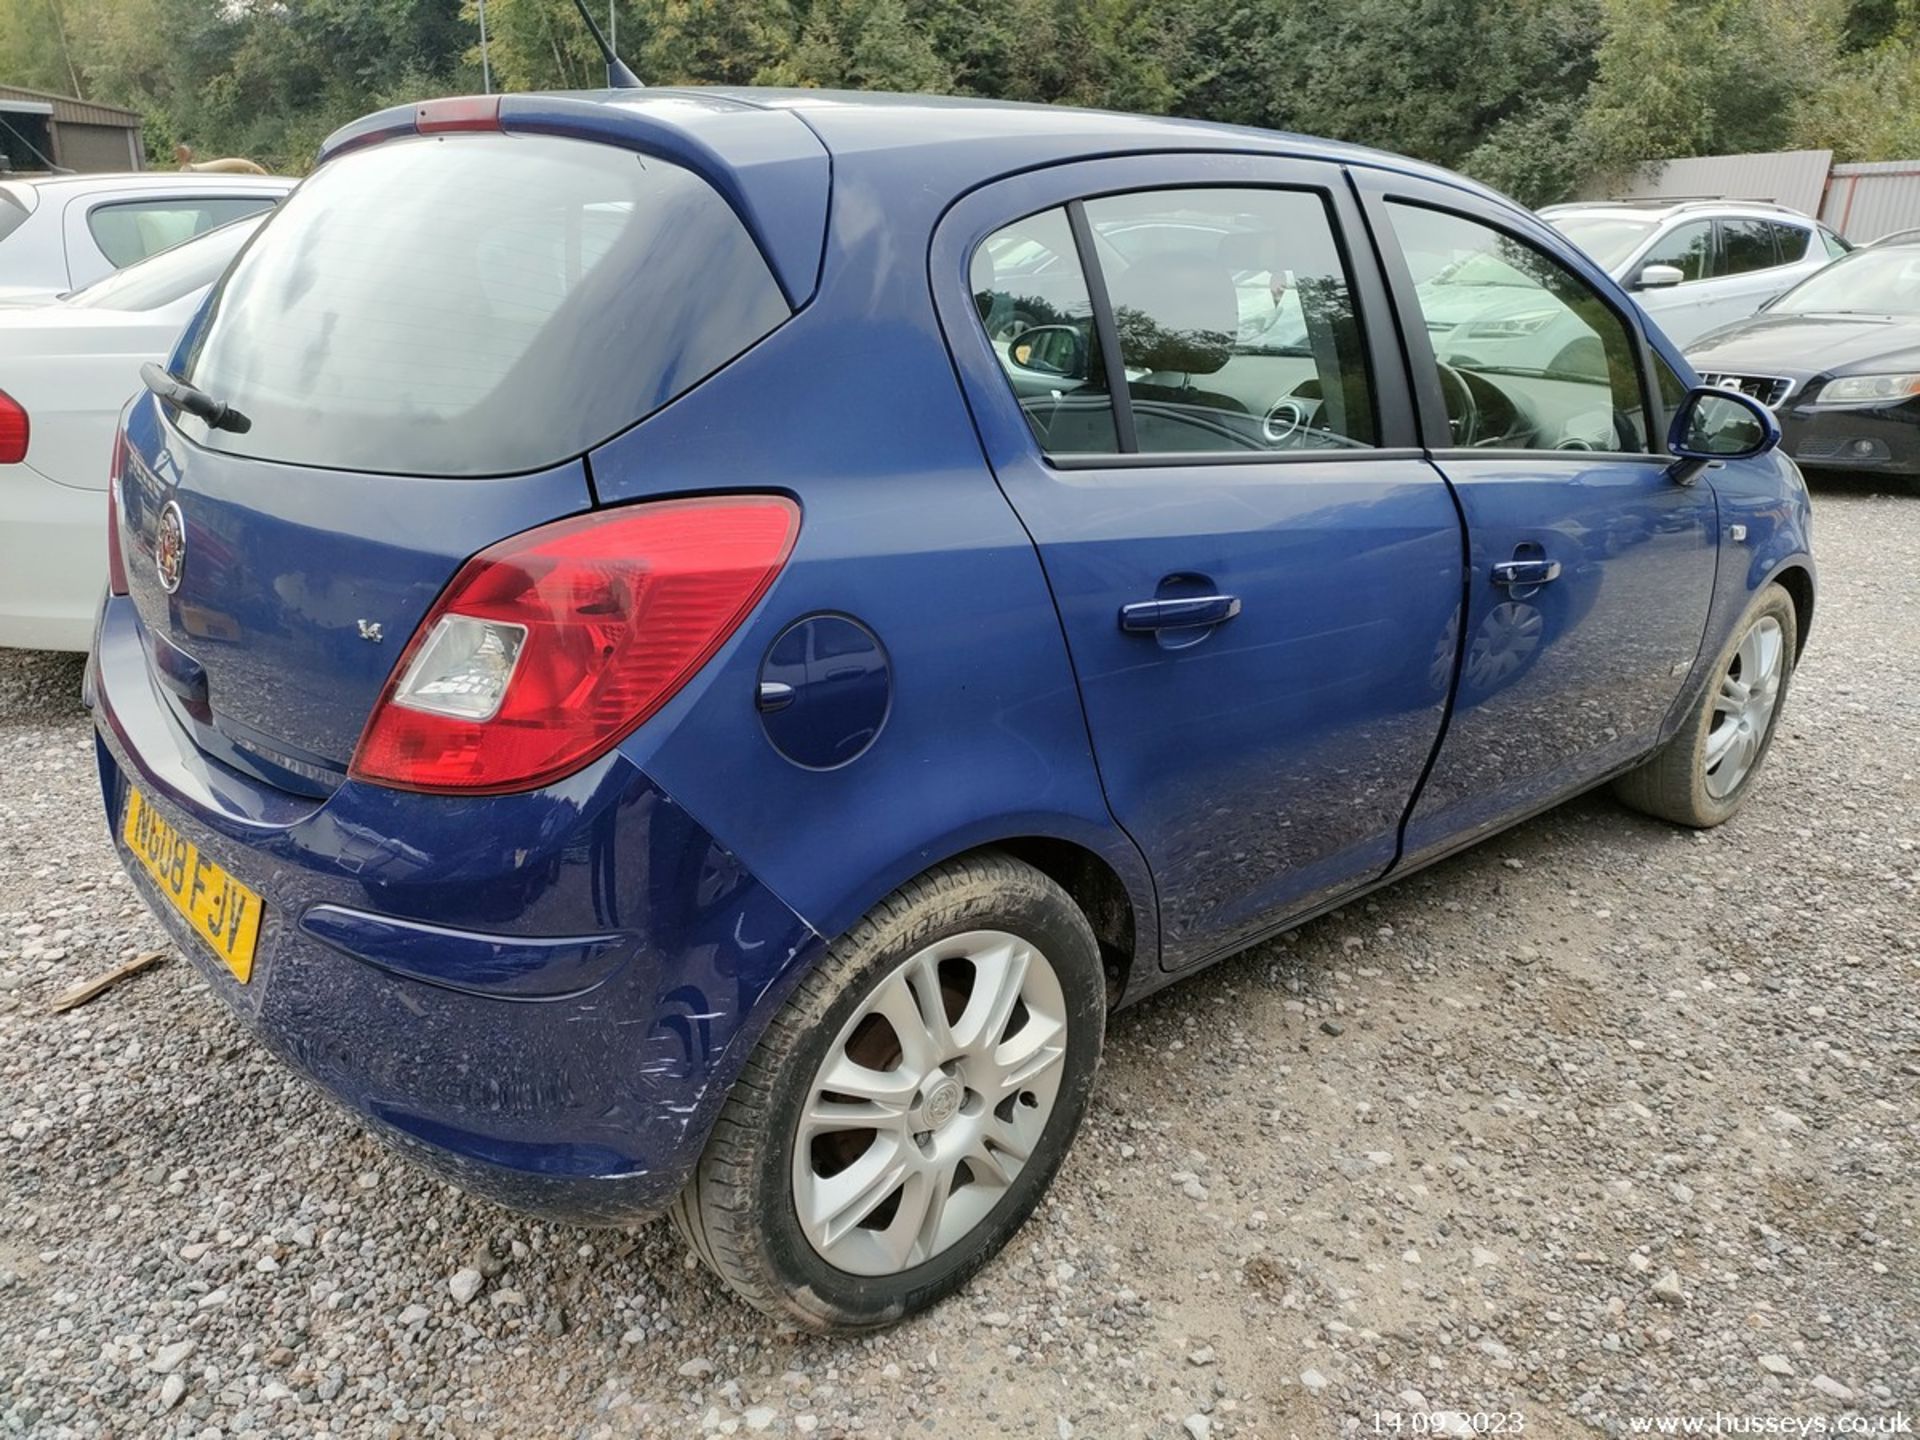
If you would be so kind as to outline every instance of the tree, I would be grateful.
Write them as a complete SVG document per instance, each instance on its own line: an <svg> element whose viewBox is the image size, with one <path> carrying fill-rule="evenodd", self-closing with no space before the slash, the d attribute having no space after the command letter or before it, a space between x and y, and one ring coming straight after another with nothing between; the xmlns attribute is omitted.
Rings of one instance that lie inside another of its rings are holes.
<svg viewBox="0 0 1920 1440"><path fill-rule="evenodd" d="M1597 55L1599 77L1584 125L1594 163L1603 171L1622 174L1640 163L1683 155L1766 151L1791 143L1795 113L1837 67L1846 12L1844 0L1607 0L1608 25Z"/></svg>
<svg viewBox="0 0 1920 1440"><path fill-rule="evenodd" d="M954 72L937 54L924 28L916 23L903 0L817 0L808 8L799 38L786 55L767 64L757 75L760 83L862 89L942 91L952 88Z"/></svg>

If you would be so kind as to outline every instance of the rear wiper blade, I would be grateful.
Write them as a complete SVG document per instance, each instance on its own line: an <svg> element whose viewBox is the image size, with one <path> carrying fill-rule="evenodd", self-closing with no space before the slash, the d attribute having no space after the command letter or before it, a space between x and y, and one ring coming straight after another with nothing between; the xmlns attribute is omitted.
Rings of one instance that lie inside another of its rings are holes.
<svg viewBox="0 0 1920 1440"><path fill-rule="evenodd" d="M251 429L251 420L239 411L174 375L156 363L148 362L141 366L140 375L145 387L166 402L200 418L212 428L243 434Z"/></svg>

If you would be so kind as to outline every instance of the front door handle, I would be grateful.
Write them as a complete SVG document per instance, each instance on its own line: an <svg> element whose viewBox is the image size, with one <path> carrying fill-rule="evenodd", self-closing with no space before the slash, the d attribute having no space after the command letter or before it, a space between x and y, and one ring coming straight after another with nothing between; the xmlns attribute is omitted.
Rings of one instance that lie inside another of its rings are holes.
<svg viewBox="0 0 1920 1440"><path fill-rule="evenodd" d="M1524 559L1495 563L1492 568L1493 583L1510 587L1538 587L1559 578L1562 566L1559 561L1542 559Z"/></svg>
<svg viewBox="0 0 1920 1440"><path fill-rule="evenodd" d="M1120 627L1128 633L1148 633L1170 629L1195 628L1220 624L1240 613L1241 601L1238 596L1214 594L1198 596L1165 598L1126 604L1120 611Z"/></svg>

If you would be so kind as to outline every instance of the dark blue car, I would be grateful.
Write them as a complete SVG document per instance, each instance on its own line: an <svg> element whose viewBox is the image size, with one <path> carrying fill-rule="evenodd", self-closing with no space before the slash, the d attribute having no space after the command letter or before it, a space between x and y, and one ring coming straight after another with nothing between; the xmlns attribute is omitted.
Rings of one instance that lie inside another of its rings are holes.
<svg viewBox="0 0 1920 1440"><path fill-rule="evenodd" d="M668 1214L702 1258L753 1304L807 1327L882 1325L959 1287L1032 1211L1083 1118L1110 1010L1603 781L1639 808L1693 826L1726 820L1755 782L1815 601L1806 493L1763 408L1696 379L1611 280L1528 213L1460 178L1379 152L1206 124L928 98L653 90L442 101L381 112L333 136L318 168L250 243L127 416L113 476L112 574L89 678L107 815L136 883L219 994L276 1053L383 1136L503 1203L591 1224Z"/></svg>

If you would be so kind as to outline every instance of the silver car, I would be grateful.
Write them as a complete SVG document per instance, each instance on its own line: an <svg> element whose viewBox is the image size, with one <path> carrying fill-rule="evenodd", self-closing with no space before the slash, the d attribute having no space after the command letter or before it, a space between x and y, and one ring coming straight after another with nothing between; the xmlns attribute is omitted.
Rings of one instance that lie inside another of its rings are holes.
<svg viewBox="0 0 1920 1440"><path fill-rule="evenodd" d="M291 177L173 172L144 172L123 174L88 174L0 180L0 299L47 297L77 290L122 268L197 235L273 206L298 183Z"/></svg>
<svg viewBox="0 0 1920 1440"><path fill-rule="evenodd" d="M1714 200L1710 201L1580 202L1547 207L1539 213L1621 283L1667 336L1682 347L1707 331L1751 316L1765 304L1847 252L1850 247L1819 222L1784 206L1765 202Z"/></svg>

